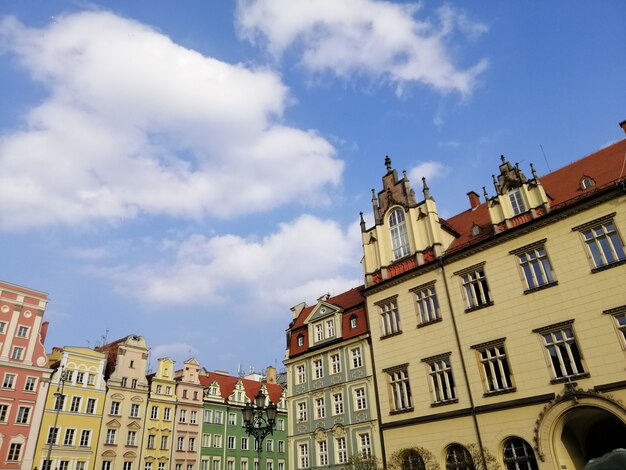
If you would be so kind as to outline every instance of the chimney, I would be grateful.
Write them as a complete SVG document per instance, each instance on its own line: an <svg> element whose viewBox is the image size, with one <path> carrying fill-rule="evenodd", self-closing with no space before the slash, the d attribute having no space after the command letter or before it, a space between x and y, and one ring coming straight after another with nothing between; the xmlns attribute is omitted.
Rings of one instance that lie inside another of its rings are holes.
<svg viewBox="0 0 626 470"><path fill-rule="evenodd" d="M42 346L45 342L45 340L47 335L47 331L49 326L49 322L46 321L42 323L40 330L40 339Z"/></svg>
<svg viewBox="0 0 626 470"><path fill-rule="evenodd" d="M476 209L480 204L480 197L476 192L472 191L471 191L467 193L472 211L473 210Z"/></svg>
<svg viewBox="0 0 626 470"><path fill-rule="evenodd" d="M626 134L626 120L623 121L619 123L620 126L624 131Z"/></svg>
<svg viewBox="0 0 626 470"><path fill-rule="evenodd" d="M266 369L266 383L271 384L276 384L277 379L277 375L276 368L269 365Z"/></svg>

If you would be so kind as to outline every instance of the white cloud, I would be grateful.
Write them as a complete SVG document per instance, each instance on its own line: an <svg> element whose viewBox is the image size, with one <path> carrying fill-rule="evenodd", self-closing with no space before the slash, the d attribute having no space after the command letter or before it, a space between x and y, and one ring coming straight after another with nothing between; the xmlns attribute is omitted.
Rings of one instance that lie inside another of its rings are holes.
<svg viewBox="0 0 626 470"><path fill-rule="evenodd" d="M418 19L419 4L400 4L375 0L263 0L239 0L237 19L240 35L250 41L264 43L270 53L277 57L295 46L300 54L302 65L313 72L330 71L340 77L359 74L394 83L397 94L402 94L404 84L418 82L444 92L455 91L465 94L470 93L479 74L486 69L488 63L485 58L463 71L453 64L447 42L456 30L472 39L488 30L485 25L471 20L461 12L447 5L438 9L439 22L435 23L431 18Z"/></svg>
<svg viewBox="0 0 626 470"><path fill-rule="evenodd" d="M117 290L148 303L183 305L201 302L217 305L228 301L229 310L262 318L278 314L283 315L288 308L302 300L312 301L325 292L338 293L356 286L362 282L358 277L358 262L360 258L360 239L356 242L358 224L344 231L335 221L320 219L310 215L303 215L291 222L281 224L275 232L260 239L248 239L235 235L206 236L199 234L192 235L174 246L169 242L175 257L170 261L133 267L121 267L99 271L116 284ZM222 308L206 308L208 314L221 314Z"/></svg>
<svg viewBox="0 0 626 470"><path fill-rule="evenodd" d="M0 140L0 198L3 202L0 229L18 229L49 224L77 224L91 220L119 221L145 213L190 218L207 216L228 217L270 209L294 201L325 204L323 187L339 183L344 163L336 159L334 147L314 131L297 129L280 122L283 110L290 101L287 89L276 73L263 69L225 63L181 47L162 34L142 24L105 12L94 11L58 17L44 29L29 29L10 16L0 20L0 52L14 55L31 76L49 92L44 101L24 116L22 128L4 132Z"/></svg>
<svg viewBox="0 0 626 470"><path fill-rule="evenodd" d="M425 161L417 163L417 164L409 169L407 173L410 181L415 185L421 185L422 176L426 178L427 182L431 180L445 175L447 170L443 164L435 161Z"/></svg>

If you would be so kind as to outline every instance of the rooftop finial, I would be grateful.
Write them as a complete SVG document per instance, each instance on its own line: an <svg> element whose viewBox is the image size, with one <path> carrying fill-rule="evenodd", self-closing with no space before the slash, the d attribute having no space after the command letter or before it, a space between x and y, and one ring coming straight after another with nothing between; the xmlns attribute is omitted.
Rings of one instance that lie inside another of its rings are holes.
<svg viewBox="0 0 626 470"><path fill-rule="evenodd" d="M505 161L505 157L502 153L500 157L502 162L503 164Z"/></svg>
<svg viewBox="0 0 626 470"><path fill-rule="evenodd" d="M486 187L484 185L483 188L482 186L484 195L486 202L488 199L488 194L486 190Z"/></svg>
<svg viewBox="0 0 626 470"><path fill-rule="evenodd" d="M360 227L362 232L365 232L366 230L366 226L365 221L363 216L363 212L360 212Z"/></svg>
<svg viewBox="0 0 626 470"><path fill-rule="evenodd" d="M387 171L391 171L391 160L389 156L386 156L385 159L385 164Z"/></svg>
<svg viewBox="0 0 626 470"><path fill-rule="evenodd" d="M406 181L407 179L407 171L405 170L403 170L403 177Z"/></svg>
<svg viewBox="0 0 626 470"><path fill-rule="evenodd" d="M424 198L427 199L431 199L429 188L426 182L426 178L424 177L422 177L423 186L423 190Z"/></svg>
<svg viewBox="0 0 626 470"><path fill-rule="evenodd" d="M500 193L498 186L498 183L496 178L495 175L492 174L492 178L494 187L497 195L498 194Z"/></svg>
<svg viewBox="0 0 626 470"><path fill-rule="evenodd" d="M537 180L538 178L535 168L534 169L533 163L530 163L530 166L532 174L534 179Z"/></svg>

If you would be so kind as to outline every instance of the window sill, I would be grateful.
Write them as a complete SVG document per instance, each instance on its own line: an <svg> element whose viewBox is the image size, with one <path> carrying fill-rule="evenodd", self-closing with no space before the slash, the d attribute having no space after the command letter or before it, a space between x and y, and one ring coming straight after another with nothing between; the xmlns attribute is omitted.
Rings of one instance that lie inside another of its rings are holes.
<svg viewBox="0 0 626 470"><path fill-rule="evenodd" d="M433 407L438 407L447 405L452 404L458 403L458 398L453 398L455 399L446 400L432 403L430 406Z"/></svg>
<svg viewBox="0 0 626 470"><path fill-rule="evenodd" d="M592 269L591 272L592 274L610 269L614 267L620 266L626 264L626 259L623 259L618 261L598 267Z"/></svg>
<svg viewBox="0 0 626 470"><path fill-rule="evenodd" d="M433 320L431 320L417 324L416 327L417 328L421 328L434 324L438 323L442 321L442 318L440 317Z"/></svg>
<svg viewBox="0 0 626 470"><path fill-rule="evenodd" d="M549 382L552 384L558 384L570 382L574 380L582 379L590 377L590 373L584 373L580 374L572 375L553 379Z"/></svg>
<svg viewBox="0 0 626 470"><path fill-rule="evenodd" d="M516 387L512 387L506 389L496 390L483 393L483 397L490 397L495 396L516 392Z"/></svg>
<svg viewBox="0 0 626 470"><path fill-rule="evenodd" d="M558 281L552 281L552 282L544 284L540 286L525 290L523 294L530 294L539 291L558 285Z"/></svg>
<svg viewBox="0 0 626 470"><path fill-rule="evenodd" d="M415 409L412 407L408 407L410 408L407 408L395 410L390 411L390 415L394 415L412 412Z"/></svg>
<svg viewBox="0 0 626 470"><path fill-rule="evenodd" d="M465 309L465 313L469 313L474 311L489 307L494 305L494 303L495 302L491 301L490 302L480 305L472 307Z"/></svg>
<svg viewBox="0 0 626 470"><path fill-rule="evenodd" d="M402 332L401 330L399 331L382 336L378 339L382 340L390 338L402 334Z"/></svg>

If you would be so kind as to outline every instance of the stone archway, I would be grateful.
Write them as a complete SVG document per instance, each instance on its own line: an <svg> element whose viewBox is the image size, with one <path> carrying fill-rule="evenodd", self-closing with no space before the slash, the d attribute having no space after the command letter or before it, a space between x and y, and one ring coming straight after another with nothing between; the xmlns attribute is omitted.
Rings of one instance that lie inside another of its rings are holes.
<svg viewBox="0 0 626 470"><path fill-rule="evenodd" d="M547 405L540 414L535 427L535 449L540 459L546 463L552 462L554 469L573 470L582 470L589 459L600 456L618 447L623 447L626 440L626 408L619 402L606 395L593 391L585 391L568 386L564 393L558 396Z"/></svg>

